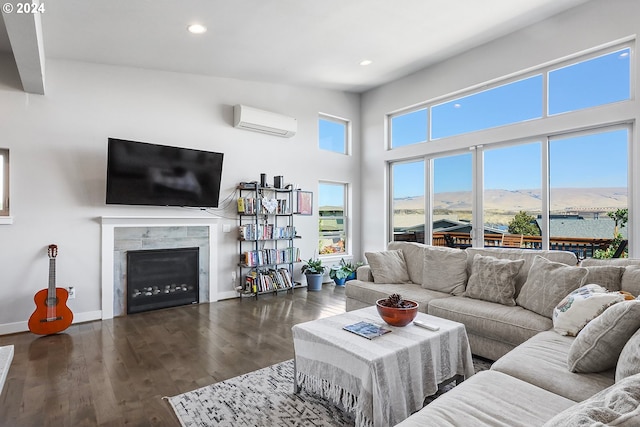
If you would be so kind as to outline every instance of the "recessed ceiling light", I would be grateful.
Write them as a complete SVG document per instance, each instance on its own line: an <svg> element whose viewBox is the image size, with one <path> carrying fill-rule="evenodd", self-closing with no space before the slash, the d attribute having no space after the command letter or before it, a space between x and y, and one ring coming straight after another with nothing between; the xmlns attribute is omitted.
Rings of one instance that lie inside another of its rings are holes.
<svg viewBox="0 0 640 427"><path fill-rule="evenodd" d="M374 61L366 59L368 60L362 60L360 63L361 66L366 66L372 64L372 62Z"/></svg>
<svg viewBox="0 0 640 427"><path fill-rule="evenodd" d="M204 25L198 24L192 24L187 27L188 31L194 34L202 34L206 32L208 30L207 29Z"/></svg>

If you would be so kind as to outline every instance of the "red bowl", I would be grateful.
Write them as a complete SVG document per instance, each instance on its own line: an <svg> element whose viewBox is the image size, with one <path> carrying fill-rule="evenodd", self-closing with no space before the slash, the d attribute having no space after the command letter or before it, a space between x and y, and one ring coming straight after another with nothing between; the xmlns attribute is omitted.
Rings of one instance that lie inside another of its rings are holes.
<svg viewBox="0 0 640 427"><path fill-rule="evenodd" d="M409 300L403 300L406 302L413 304L413 306L408 308L403 308L387 307L379 303L387 298L383 299L379 299L376 303L377 310L382 319L389 325L402 327L407 325L413 321L417 314L419 305L417 302Z"/></svg>

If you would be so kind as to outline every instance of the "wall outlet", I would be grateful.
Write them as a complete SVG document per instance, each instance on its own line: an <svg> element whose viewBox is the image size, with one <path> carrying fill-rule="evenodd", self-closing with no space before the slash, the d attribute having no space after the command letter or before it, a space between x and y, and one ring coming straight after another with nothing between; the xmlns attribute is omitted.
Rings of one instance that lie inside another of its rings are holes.
<svg viewBox="0 0 640 427"><path fill-rule="evenodd" d="M76 297L76 292L75 287L71 286L69 287L67 287L68 295L68 299L75 299Z"/></svg>

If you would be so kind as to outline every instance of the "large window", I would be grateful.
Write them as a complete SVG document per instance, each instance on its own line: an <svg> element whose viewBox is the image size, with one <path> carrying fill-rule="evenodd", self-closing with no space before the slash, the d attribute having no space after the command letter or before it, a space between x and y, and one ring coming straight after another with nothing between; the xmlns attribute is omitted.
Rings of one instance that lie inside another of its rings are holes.
<svg viewBox="0 0 640 427"><path fill-rule="evenodd" d="M9 153L7 149L0 149L0 216L9 216Z"/></svg>
<svg viewBox="0 0 640 427"><path fill-rule="evenodd" d="M348 122L344 120L328 116L321 116L319 119L319 147L324 150L345 154L347 154L348 144Z"/></svg>
<svg viewBox="0 0 640 427"><path fill-rule="evenodd" d="M628 124L637 114L629 100L634 100L632 77L633 50L626 44L611 47L576 58L545 65L529 71L520 78L512 76L502 82L495 81L471 91L392 114L389 118L391 148L427 142L411 150L411 160L398 156L391 160L391 194L393 239L421 241L464 247L472 243L477 246L520 246L538 249L561 249L573 251L580 257L600 257L625 256L629 237L628 228L631 221L628 182L632 181L629 170L633 125ZM587 130L583 118L593 119L593 107L602 108L604 122ZM426 221L432 219L432 235L419 238L420 231L429 232ZM497 130L492 128L535 120L533 125L512 126ZM418 161L414 158L420 149L424 154ZM412 185L428 185L415 191ZM467 138L456 136L476 131ZM468 153L451 155L466 149Z"/></svg>
<svg viewBox="0 0 640 427"><path fill-rule="evenodd" d="M319 241L318 250L320 255L343 254L348 253L347 238L347 185L341 183L321 182L319 185Z"/></svg>
<svg viewBox="0 0 640 427"><path fill-rule="evenodd" d="M425 163L422 159L418 161L400 162L391 165L392 194L392 218L393 240L425 242Z"/></svg>

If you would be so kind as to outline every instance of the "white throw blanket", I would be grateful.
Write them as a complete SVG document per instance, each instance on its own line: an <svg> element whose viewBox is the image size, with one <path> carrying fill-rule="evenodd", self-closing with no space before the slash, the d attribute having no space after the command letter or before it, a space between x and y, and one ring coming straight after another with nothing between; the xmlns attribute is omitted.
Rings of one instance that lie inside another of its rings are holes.
<svg viewBox="0 0 640 427"><path fill-rule="evenodd" d="M474 373L471 353L464 325L459 323L419 313L417 319L440 326L440 330L436 332L423 329L411 324L404 327L392 327L385 324L378 315L375 306L293 326L297 384L307 390L322 395L356 414L356 426L384 426L395 425L422 407L425 397L436 393L438 384L457 375L469 377ZM369 340L344 330L343 326L365 320L392 329L391 333Z"/></svg>

